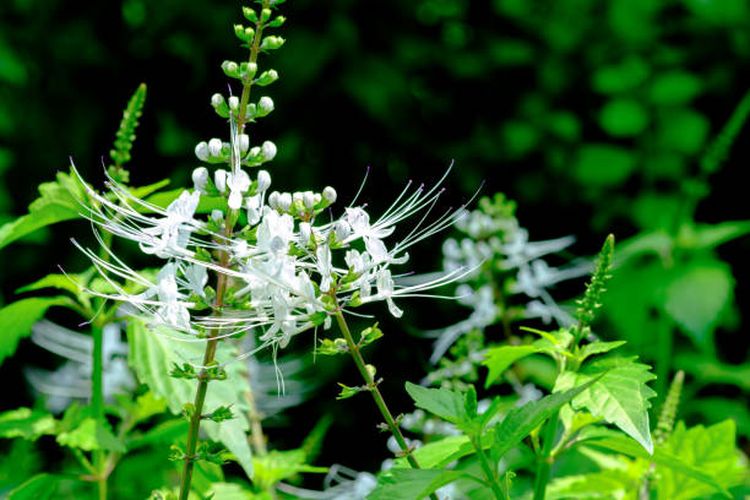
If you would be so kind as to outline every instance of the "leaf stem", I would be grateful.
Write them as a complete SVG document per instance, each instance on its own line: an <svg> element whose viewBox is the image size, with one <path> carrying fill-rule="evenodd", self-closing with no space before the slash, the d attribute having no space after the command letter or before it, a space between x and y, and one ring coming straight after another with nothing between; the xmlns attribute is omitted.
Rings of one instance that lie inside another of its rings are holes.
<svg viewBox="0 0 750 500"><path fill-rule="evenodd" d="M545 427L544 434L544 440L541 454L538 458L538 462L534 487L534 495L533 500L544 500L546 493L546 488L550 478L551 466L554 460L552 453L554 440L558 430L559 410L551 416Z"/></svg>
<svg viewBox="0 0 750 500"><path fill-rule="evenodd" d="M93 348L92 353L92 366L93 364L91 379L92 385L91 400L91 404L93 415L98 425L104 425L105 421L103 381L103 326L97 322L92 325ZM93 450L93 465L97 476L96 480L99 500L106 500L107 496L107 475L105 472L105 466L106 458L104 450Z"/></svg>
<svg viewBox="0 0 750 500"><path fill-rule="evenodd" d="M497 476L487 458L482 447L480 436L472 436L471 442L476 451L482 469L493 492L494 496L497 500L507 500L507 496L500 487Z"/></svg>

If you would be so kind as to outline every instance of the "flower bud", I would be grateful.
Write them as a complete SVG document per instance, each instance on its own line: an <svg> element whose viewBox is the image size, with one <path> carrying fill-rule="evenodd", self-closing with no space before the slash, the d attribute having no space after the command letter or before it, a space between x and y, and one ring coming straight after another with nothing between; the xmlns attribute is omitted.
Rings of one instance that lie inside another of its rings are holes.
<svg viewBox="0 0 750 500"><path fill-rule="evenodd" d="M292 193L292 202L296 204L302 204L303 197L303 193L301 192L296 192Z"/></svg>
<svg viewBox="0 0 750 500"><path fill-rule="evenodd" d="M209 157L209 152L208 145L204 140L196 145L195 150L195 154L198 159L202 161L208 161Z"/></svg>
<svg viewBox="0 0 750 500"><path fill-rule="evenodd" d="M290 193L284 192L279 195L278 206L279 209L286 212L290 209L292 202L292 197Z"/></svg>
<svg viewBox="0 0 750 500"><path fill-rule="evenodd" d="M248 40L245 36L245 27L240 24L235 24L233 27L235 36L241 40L247 42Z"/></svg>
<svg viewBox="0 0 750 500"><path fill-rule="evenodd" d="M279 76L276 70L271 69L266 71L262 73L255 83L260 86L265 86L269 85L277 80Z"/></svg>
<svg viewBox="0 0 750 500"><path fill-rule="evenodd" d="M269 20L272 14L272 13L271 9L267 8L265 8L261 10L261 12L260 21L264 23Z"/></svg>
<svg viewBox="0 0 750 500"><path fill-rule="evenodd" d="M274 110L274 103L272 99L267 96L262 96L258 102L257 107L258 112L256 113L260 116L266 116Z"/></svg>
<svg viewBox="0 0 750 500"><path fill-rule="evenodd" d="M303 193L303 204L305 208L309 210L313 208L315 204L314 194L310 191L307 191Z"/></svg>
<svg viewBox="0 0 750 500"><path fill-rule="evenodd" d="M255 30L251 27L247 27L244 31L245 41L249 42L254 38L255 34Z"/></svg>
<svg viewBox="0 0 750 500"><path fill-rule="evenodd" d="M280 208L279 207L279 200L280 194L278 191L274 191L269 195L268 200L268 204L271 208L276 209Z"/></svg>
<svg viewBox="0 0 750 500"><path fill-rule="evenodd" d="M238 137L239 148L241 154L245 154L248 151L249 147L249 138L248 134L240 134Z"/></svg>
<svg viewBox="0 0 750 500"><path fill-rule="evenodd" d="M254 23L258 21L257 13L251 7L243 6L242 8L243 16L248 20Z"/></svg>
<svg viewBox="0 0 750 500"><path fill-rule="evenodd" d="M284 16L277 16L273 21L269 22L267 26L272 28L276 28L281 26L285 23L286 19Z"/></svg>
<svg viewBox="0 0 750 500"><path fill-rule="evenodd" d="M226 188L227 172L222 169L218 169L214 175L214 182L217 189L221 193L225 192Z"/></svg>
<svg viewBox="0 0 750 500"><path fill-rule="evenodd" d="M228 100L228 104L230 109L234 112L236 112L239 107L239 98L236 96L230 96Z"/></svg>
<svg viewBox="0 0 750 500"><path fill-rule="evenodd" d="M330 204L334 203L335 202L337 198L337 194L336 190L332 187L330 186L326 186L328 187L325 187L322 193L322 197Z"/></svg>
<svg viewBox="0 0 750 500"><path fill-rule="evenodd" d="M219 138L213 138L208 141L208 149L209 155L213 157L217 157L221 155L222 142Z"/></svg>
<svg viewBox="0 0 750 500"><path fill-rule="evenodd" d="M223 219L223 213L222 211L218 209L214 209L211 213L211 219L217 223L221 223Z"/></svg>
<svg viewBox="0 0 750 500"><path fill-rule="evenodd" d="M262 157L263 161L271 161L276 156L277 152L277 147L273 142L269 141L264 141L261 148Z"/></svg>
<svg viewBox="0 0 750 500"><path fill-rule="evenodd" d="M334 233L336 240L340 242L345 240L352 232L351 228L347 222L339 220L334 227Z"/></svg>
<svg viewBox="0 0 750 500"><path fill-rule="evenodd" d="M199 191L204 191L208 181L208 177L209 173L205 167L199 167L193 170L192 176L192 180L194 184L195 189Z"/></svg>
<svg viewBox="0 0 750 500"><path fill-rule="evenodd" d="M211 105L215 108L219 107L225 103L225 99L222 94L218 93L215 93L211 98Z"/></svg>
<svg viewBox="0 0 750 500"><path fill-rule="evenodd" d="M257 188L258 192L264 192L270 187L271 183L271 177L269 173L265 170L259 170L257 176Z"/></svg>
<svg viewBox="0 0 750 500"><path fill-rule="evenodd" d="M236 62L230 61L224 61L221 66L222 69L226 75L232 78L238 78L239 76L238 71L239 73L239 67Z"/></svg>
<svg viewBox="0 0 750 500"><path fill-rule="evenodd" d="M312 233L310 224L306 222L301 222L299 225L299 240L301 245L305 246L309 244L311 237Z"/></svg>
<svg viewBox="0 0 750 500"><path fill-rule="evenodd" d="M274 50L278 49L285 43L285 39L281 37L272 35L263 38L260 48L262 50Z"/></svg>

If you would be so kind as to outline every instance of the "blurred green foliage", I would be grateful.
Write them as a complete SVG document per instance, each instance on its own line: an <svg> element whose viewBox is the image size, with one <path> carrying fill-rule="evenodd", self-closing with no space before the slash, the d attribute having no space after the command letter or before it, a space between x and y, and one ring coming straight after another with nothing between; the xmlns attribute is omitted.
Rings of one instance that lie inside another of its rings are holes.
<svg viewBox="0 0 750 500"><path fill-rule="evenodd" d="M614 331L647 360L655 362L662 385L675 366L688 371L685 410L717 422L731 413L745 439L750 435L748 349L747 323L736 306L750 293L747 239L731 242L748 231L746 223L718 226L719 221L750 219L740 186L741 167L748 157L747 129L740 133L727 163L699 161L750 85L750 5L744 0L499 0L431 0L367 2L335 0L324 10L313 0L288 1L287 49L278 54L277 65L285 83L272 91L278 111L258 132L280 138L276 172L288 177L289 187L335 185L355 189L368 164L376 170L368 190L377 206L379 190L409 176L422 179L441 171L452 158L458 163L456 181L467 194L485 181L484 193L503 191L519 201L525 225L540 237L574 234L587 243L598 241L602 232L616 232L626 254L614 276L604 312ZM70 153L91 179L101 179L108 147L121 115L121 104L141 80L149 84L149 103L142 119L141 140L134 148L133 175L141 185L169 176L181 184L196 164L191 152L198 139L214 132L209 90L226 85L216 68L236 44L229 32L236 5L199 0L127 1L77 5L59 0L10 0L0 3L0 223L22 212L37 195L36 186L66 168ZM69 232L27 235L26 243L47 243L6 249L0 267L5 298L33 272L41 276L61 264L81 262L75 251L59 251Z"/></svg>

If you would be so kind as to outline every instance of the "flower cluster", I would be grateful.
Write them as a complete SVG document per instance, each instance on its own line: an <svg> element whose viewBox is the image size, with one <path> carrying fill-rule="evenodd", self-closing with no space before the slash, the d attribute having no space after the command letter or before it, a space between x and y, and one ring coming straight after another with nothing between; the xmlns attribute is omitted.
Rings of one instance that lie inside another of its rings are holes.
<svg viewBox="0 0 750 500"><path fill-rule="evenodd" d="M515 204L498 195L493 199L485 198L480 201L480 207L457 220L456 227L464 235L461 239L449 238L443 243L444 269L449 273L461 269L474 269L458 280L456 292L460 304L473 309L469 317L453 325L427 333L436 338L432 359L436 363L458 338L475 329L482 330L496 323L523 318L541 318L546 324L554 320L563 326L571 323L571 315L556 303L547 289L557 283L585 275L590 271L590 263L575 264L562 268L552 267L542 258L566 249L575 241L571 236L536 242L529 241L528 231L520 225L514 214Z"/></svg>
<svg viewBox="0 0 750 500"><path fill-rule="evenodd" d="M105 231L138 244L141 251L166 261L156 274L135 271L110 250L104 258L90 249L83 249L107 281L108 291L93 291L96 295L130 304L156 324L203 338L209 330L221 338L252 330L260 332L259 347L285 347L294 335L319 325L329 326L333 312L383 300L394 317L403 315L394 299L425 295L426 291L467 275L466 266L458 266L427 281L406 285L400 284L391 267L408 262L408 248L453 224L466 212L462 209L446 212L427 223L426 218L443 191L440 186L445 176L432 188L408 184L386 212L374 220L364 206L349 205L338 218L331 220L328 214L338 195L331 186L320 191L287 192L271 191L271 174L261 169L252 180L244 165L272 158L276 148L265 143L257 150L248 146L247 136L239 133L232 119L230 143L218 144L215 139L197 145L196 157L208 161L221 156L231 163L231 170L217 169L211 176L204 165L193 171L193 188L174 193L173 200L165 207L140 198L110 178L104 195L87 186L90 201L86 216ZM392 244L388 241L399 223L419 213L421 219L406 237ZM209 271L224 277L226 292L220 304L213 303L217 292L209 284Z"/></svg>

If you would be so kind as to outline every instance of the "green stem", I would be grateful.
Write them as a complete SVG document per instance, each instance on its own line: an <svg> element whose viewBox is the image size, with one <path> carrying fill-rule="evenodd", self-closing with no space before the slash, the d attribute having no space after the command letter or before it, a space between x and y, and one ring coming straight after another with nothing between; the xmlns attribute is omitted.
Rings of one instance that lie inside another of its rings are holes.
<svg viewBox="0 0 750 500"><path fill-rule="evenodd" d="M386 403L379 389L370 372L358 346L354 341L353 337L341 310L338 310L335 315L339 327L347 344L349 352L365 382L368 391L372 396L377 407L384 419L390 431L407 460L410 466L415 469L420 469L418 462L414 456L393 416ZM430 499L437 500L437 495L431 494Z"/></svg>
<svg viewBox="0 0 750 500"><path fill-rule="evenodd" d="M544 500L546 493L546 488L550 478L551 466L554 460L552 453L555 438L558 429L559 411L553 414L545 427L544 436L544 440L541 455L538 460L534 489L534 495L533 500Z"/></svg>
<svg viewBox="0 0 750 500"><path fill-rule="evenodd" d="M481 438L475 436L471 438L471 442L476 451L482 469L493 492L494 496L497 500L506 500L507 497L500 487L497 476L487 458L481 444Z"/></svg>
<svg viewBox="0 0 750 500"><path fill-rule="evenodd" d="M93 366L91 378L92 387L91 398L91 404L93 415L98 425L104 425L105 421L103 381L103 327L98 322L94 322L92 329L93 344L92 359ZM93 453L93 464L97 474L97 480L98 498L101 500L106 500L107 496L107 476L105 472L106 462L106 455L104 450L95 450Z"/></svg>

